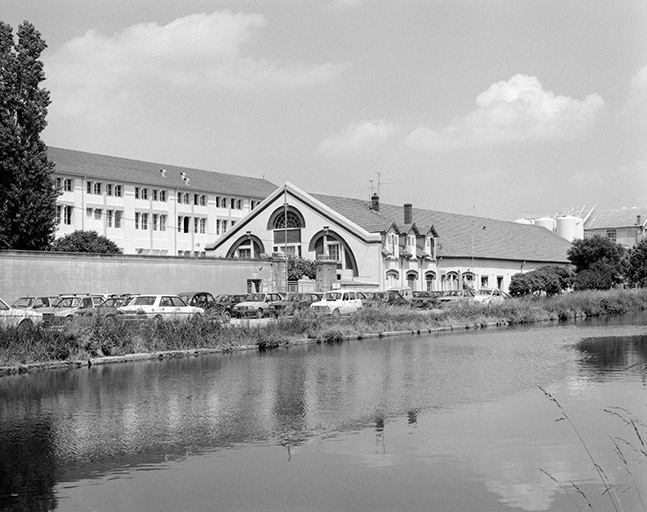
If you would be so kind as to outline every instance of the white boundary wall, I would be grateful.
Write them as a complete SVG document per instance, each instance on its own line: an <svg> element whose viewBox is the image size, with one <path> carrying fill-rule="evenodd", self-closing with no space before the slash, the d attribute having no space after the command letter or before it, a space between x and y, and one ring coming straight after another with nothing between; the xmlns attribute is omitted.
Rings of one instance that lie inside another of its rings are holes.
<svg viewBox="0 0 647 512"><path fill-rule="evenodd" d="M285 287L285 262L280 259L247 260L233 259L164 257L123 255L104 255L52 252L20 251L0 251L0 297L10 303L22 295L57 295L63 293L164 293L175 294L185 291L208 291L215 295L223 293L247 293L248 280L254 280L260 284L260 291L283 291Z"/></svg>

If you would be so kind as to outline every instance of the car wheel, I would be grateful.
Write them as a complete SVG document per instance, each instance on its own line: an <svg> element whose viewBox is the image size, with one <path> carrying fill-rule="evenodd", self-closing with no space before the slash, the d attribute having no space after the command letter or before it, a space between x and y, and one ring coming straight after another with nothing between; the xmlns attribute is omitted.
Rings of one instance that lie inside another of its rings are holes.
<svg viewBox="0 0 647 512"><path fill-rule="evenodd" d="M230 312L226 311L224 311L221 315L222 322L225 323L229 323L231 320L231 316Z"/></svg>
<svg viewBox="0 0 647 512"><path fill-rule="evenodd" d="M31 330L33 327L33 322L32 320L27 318L28 319L23 319L18 325L18 330L23 331Z"/></svg>
<svg viewBox="0 0 647 512"><path fill-rule="evenodd" d="M160 315L155 315L154 319L155 323L159 323L163 321L163 317Z"/></svg>
<svg viewBox="0 0 647 512"><path fill-rule="evenodd" d="M104 317L103 322L104 326L108 327L112 327L115 325L116 321L114 315L108 315Z"/></svg>
<svg viewBox="0 0 647 512"><path fill-rule="evenodd" d="M332 311L332 316L336 318L341 316L341 313L339 309L337 308Z"/></svg>
<svg viewBox="0 0 647 512"><path fill-rule="evenodd" d="M259 308L256 313L256 318L262 318L264 315L263 309L261 308Z"/></svg>

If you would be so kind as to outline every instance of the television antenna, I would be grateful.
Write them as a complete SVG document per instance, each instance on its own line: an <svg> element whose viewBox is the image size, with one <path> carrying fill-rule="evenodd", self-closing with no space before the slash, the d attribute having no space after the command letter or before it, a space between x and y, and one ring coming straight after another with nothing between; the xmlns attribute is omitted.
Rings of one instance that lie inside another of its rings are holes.
<svg viewBox="0 0 647 512"><path fill-rule="evenodd" d="M398 183L392 183L382 182L381 179L382 174L383 173L379 172L374 173L377 175L377 180L372 180L369 180L371 192L371 196L376 192L379 197L380 195L380 187L383 185L395 185ZM375 186L375 181L377 181L377 186Z"/></svg>

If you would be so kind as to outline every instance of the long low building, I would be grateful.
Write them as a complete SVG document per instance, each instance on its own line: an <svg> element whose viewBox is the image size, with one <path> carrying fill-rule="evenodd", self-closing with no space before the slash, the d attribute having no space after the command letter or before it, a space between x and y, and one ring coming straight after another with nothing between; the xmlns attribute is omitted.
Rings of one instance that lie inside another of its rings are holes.
<svg viewBox="0 0 647 512"><path fill-rule="evenodd" d="M78 230L92 230L112 240L127 254L186 256L205 256L205 246L224 234L243 218L276 188L275 184L263 179L134 160L65 149L48 147L48 158L56 164L53 175L61 192L57 200L57 238Z"/></svg>
<svg viewBox="0 0 647 512"><path fill-rule="evenodd" d="M259 258L279 252L311 259L323 258L337 261L337 286L382 290L399 287L408 287L416 291L457 289L467 286L474 288L497 288L507 291L513 274L535 269L545 264L568 265L567 253L571 243L543 227L416 208L409 204L398 206L380 203L378 195L366 200L306 193L289 182L277 189L223 236L207 246L209 256L236 258Z"/></svg>

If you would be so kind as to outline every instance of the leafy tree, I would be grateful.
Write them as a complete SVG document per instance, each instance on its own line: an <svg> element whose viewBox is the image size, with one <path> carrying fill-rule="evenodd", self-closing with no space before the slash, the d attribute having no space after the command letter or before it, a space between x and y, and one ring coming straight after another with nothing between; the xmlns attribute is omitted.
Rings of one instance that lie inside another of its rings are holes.
<svg viewBox="0 0 647 512"><path fill-rule="evenodd" d="M314 261L299 257L289 256L287 263L288 281L297 281L305 276L311 279L316 279L316 262Z"/></svg>
<svg viewBox="0 0 647 512"><path fill-rule="evenodd" d="M647 239L644 239L629 251L628 260L628 264L626 274L628 284L639 287L647 287Z"/></svg>
<svg viewBox="0 0 647 512"><path fill-rule="evenodd" d="M568 258L575 267L575 274L574 288L578 290L593 289L607 289L622 282L622 277L624 273L626 262L626 255L623 247L607 238L599 236L575 240L568 252Z"/></svg>
<svg viewBox="0 0 647 512"><path fill-rule="evenodd" d="M512 276L509 292L513 296L520 296L533 294L538 296L544 294L549 296L558 294L572 286L572 272L570 269L554 265L541 266L535 270L521 274L516 274Z"/></svg>
<svg viewBox="0 0 647 512"><path fill-rule="evenodd" d="M122 254L122 252L115 242L99 234L95 231L86 231L78 230L54 241L51 245L51 251L66 252L92 253L101 254Z"/></svg>
<svg viewBox="0 0 647 512"><path fill-rule="evenodd" d="M49 92L38 84L45 79L42 63L39 59L46 45L33 25L26 21L18 27L16 42L11 27L0 20L0 248L37 250L47 248L54 238L57 191L54 186L52 175L54 165L47 157L47 148L39 136L46 125L47 108L50 103Z"/></svg>

